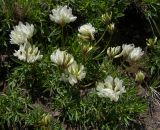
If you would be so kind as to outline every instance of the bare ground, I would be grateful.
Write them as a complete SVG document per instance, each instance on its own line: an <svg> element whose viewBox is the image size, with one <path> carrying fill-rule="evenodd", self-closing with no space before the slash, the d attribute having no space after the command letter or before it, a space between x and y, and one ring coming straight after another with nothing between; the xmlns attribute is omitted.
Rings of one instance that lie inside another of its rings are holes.
<svg viewBox="0 0 160 130"><path fill-rule="evenodd" d="M147 115L145 119L144 120L145 125L146 129L147 130L160 130L160 105L159 105L155 103L153 103L152 109L152 113Z"/></svg>

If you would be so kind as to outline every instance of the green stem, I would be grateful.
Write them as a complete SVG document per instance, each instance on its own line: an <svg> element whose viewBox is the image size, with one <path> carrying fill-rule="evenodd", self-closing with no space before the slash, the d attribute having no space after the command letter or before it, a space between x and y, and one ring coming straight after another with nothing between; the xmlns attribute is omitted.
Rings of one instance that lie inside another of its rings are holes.
<svg viewBox="0 0 160 130"><path fill-rule="evenodd" d="M101 41L105 34L107 30L108 29L106 29L100 38L95 44L95 46Z"/></svg>
<svg viewBox="0 0 160 130"><path fill-rule="evenodd" d="M160 35L160 31L154 19L151 17L151 19L159 35Z"/></svg>
<svg viewBox="0 0 160 130"><path fill-rule="evenodd" d="M152 20L151 16L152 15L148 14L148 20L152 30L154 37L155 35L156 37L155 32L153 28L151 20Z"/></svg>
<svg viewBox="0 0 160 130"><path fill-rule="evenodd" d="M63 48L65 46L64 39L64 29L62 25L62 29L61 40L61 44Z"/></svg>
<svg viewBox="0 0 160 130"><path fill-rule="evenodd" d="M112 33L106 46L107 48L112 39L113 33Z"/></svg>

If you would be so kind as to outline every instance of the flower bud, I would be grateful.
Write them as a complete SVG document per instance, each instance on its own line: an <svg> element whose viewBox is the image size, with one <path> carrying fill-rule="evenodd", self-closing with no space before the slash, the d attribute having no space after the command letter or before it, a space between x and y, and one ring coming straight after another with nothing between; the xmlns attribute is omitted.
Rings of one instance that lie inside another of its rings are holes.
<svg viewBox="0 0 160 130"><path fill-rule="evenodd" d="M145 76L143 72L142 71L138 71L140 72L136 73L135 81L139 82L140 83L144 80Z"/></svg>
<svg viewBox="0 0 160 130"><path fill-rule="evenodd" d="M157 42L157 38L156 36L153 40L152 38L147 39L147 45L148 47L155 46L153 45Z"/></svg>
<svg viewBox="0 0 160 130"><path fill-rule="evenodd" d="M107 50L107 54L110 58L114 58L120 51L121 47L119 46L115 47L109 47Z"/></svg>
<svg viewBox="0 0 160 130"><path fill-rule="evenodd" d="M49 114L44 114L43 113L41 122L43 125L47 125L51 123L51 118L53 117Z"/></svg>
<svg viewBox="0 0 160 130"><path fill-rule="evenodd" d="M102 21L105 23L109 23L111 21L112 15L112 11L109 15L109 13L102 14L101 19L102 17Z"/></svg>
<svg viewBox="0 0 160 130"><path fill-rule="evenodd" d="M107 28L108 32L111 34L113 34L115 28L115 24L113 23L112 23L108 25Z"/></svg>
<svg viewBox="0 0 160 130"><path fill-rule="evenodd" d="M84 45L82 45L82 52L85 56L86 55L93 49L93 46L91 46L88 44Z"/></svg>

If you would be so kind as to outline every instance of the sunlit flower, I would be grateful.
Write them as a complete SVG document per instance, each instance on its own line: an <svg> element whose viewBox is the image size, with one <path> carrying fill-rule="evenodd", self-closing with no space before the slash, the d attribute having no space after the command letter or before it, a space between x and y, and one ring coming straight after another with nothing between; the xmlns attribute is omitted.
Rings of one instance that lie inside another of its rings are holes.
<svg viewBox="0 0 160 130"><path fill-rule="evenodd" d="M96 86L97 93L99 97L106 97L110 98L111 101L116 101L114 102L118 101L119 97L121 94L126 92L125 88L126 87L122 85L123 81L118 79L117 76L114 80L113 77L109 76L107 76L107 78L103 81L105 82L98 82L97 84L97 88Z"/></svg>
<svg viewBox="0 0 160 130"><path fill-rule="evenodd" d="M82 25L78 30L79 32L78 37L82 38L84 40L94 40L94 34L96 31L94 27L89 23Z"/></svg>
<svg viewBox="0 0 160 130"><path fill-rule="evenodd" d="M34 31L34 27L32 23L30 26L30 24L26 22L26 25L25 25L21 22L20 21L18 25L13 28L15 29L11 31L10 37L11 39L10 40L11 44L19 44L17 45L23 44L28 42L28 40L32 38Z"/></svg>
<svg viewBox="0 0 160 130"><path fill-rule="evenodd" d="M142 71L138 71L140 72L136 73L135 81L139 82L140 83L144 80L145 76L143 72Z"/></svg>
<svg viewBox="0 0 160 130"><path fill-rule="evenodd" d="M107 55L112 58L114 58L120 51L121 47L119 46L115 47L109 47L107 50Z"/></svg>
<svg viewBox="0 0 160 130"><path fill-rule="evenodd" d="M31 46L29 43L25 43L25 44L19 46L19 50L15 51L15 53L13 55L17 57L19 58L17 59L30 63L32 63L42 58L43 56L44 55L40 55L40 50L39 52L38 47L33 46L35 45Z"/></svg>
<svg viewBox="0 0 160 130"><path fill-rule="evenodd" d="M68 69L68 73L69 75L68 80L71 85L73 85L77 83L77 82L82 80L84 77L85 79L86 73L84 66L80 64L79 66L75 61L74 63L69 66Z"/></svg>
<svg viewBox="0 0 160 130"><path fill-rule="evenodd" d="M66 68L72 64L74 60L74 57L70 54L69 54L65 51L61 51L58 49L56 50L52 53L50 57L52 62L53 62L57 65L65 69Z"/></svg>
<svg viewBox="0 0 160 130"><path fill-rule="evenodd" d="M144 54L144 50L143 52L142 49L139 47L137 47L133 49L130 53L128 57L128 60L135 61L139 60L143 55Z"/></svg>
<svg viewBox="0 0 160 130"><path fill-rule="evenodd" d="M59 6L55 9L52 10L52 14L49 15L51 20L59 24L63 27L64 25L68 23L73 22L77 19L77 17L72 15L72 10L69 6L69 9L66 4L64 7L60 6Z"/></svg>
<svg viewBox="0 0 160 130"><path fill-rule="evenodd" d="M130 44L126 45L128 44L123 44L122 47L122 52L118 55L114 57L116 58L122 56L127 57L134 48L135 47L134 44Z"/></svg>

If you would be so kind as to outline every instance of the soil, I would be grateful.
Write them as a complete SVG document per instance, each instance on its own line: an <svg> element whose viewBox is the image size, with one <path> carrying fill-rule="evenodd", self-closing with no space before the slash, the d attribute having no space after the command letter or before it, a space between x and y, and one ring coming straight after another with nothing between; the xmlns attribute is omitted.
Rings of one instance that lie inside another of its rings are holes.
<svg viewBox="0 0 160 130"><path fill-rule="evenodd" d="M155 103L153 103L152 110L152 114L148 114L144 120L146 130L160 130L160 105Z"/></svg>

